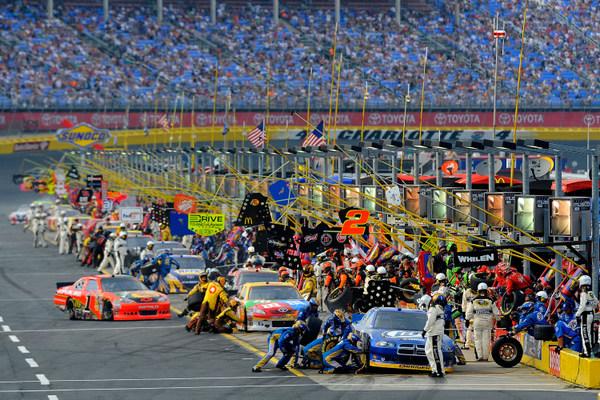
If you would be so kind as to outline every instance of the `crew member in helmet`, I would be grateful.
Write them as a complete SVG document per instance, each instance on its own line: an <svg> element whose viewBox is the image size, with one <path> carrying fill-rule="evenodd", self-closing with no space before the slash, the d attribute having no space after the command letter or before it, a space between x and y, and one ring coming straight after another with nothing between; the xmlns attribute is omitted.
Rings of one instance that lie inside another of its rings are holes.
<svg viewBox="0 0 600 400"><path fill-rule="evenodd" d="M448 292L448 281L446 275L443 273L440 273L436 274L436 282L434 286L437 286L436 290L432 293L435 295L436 294L440 294L444 296L447 296Z"/></svg>
<svg viewBox="0 0 600 400"><path fill-rule="evenodd" d="M442 343L444 332L444 310L447 303L445 296L439 294L434 297L432 302L429 307L427 314L427 322L421 335L426 339L425 352L431 368L431 372L430 376L435 377L444 377L445 373L442 347Z"/></svg>
<svg viewBox="0 0 600 400"><path fill-rule="evenodd" d="M148 241L145 248L140 252L140 256L139 259L143 261L148 261L154 258L154 245L155 245L153 241Z"/></svg>
<svg viewBox="0 0 600 400"><path fill-rule="evenodd" d="M279 282L286 283L290 283L294 284L295 283L294 279L290 276L288 268L284 267L280 267L278 271L279 278Z"/></svg>
<svg viewBox="0 0 600 400"><path fill-rule="evenodd" d="M517 333L524 330L527 330L529 334L533 336L534 332L534 325L546 325L548 324L543 312L536 311L534 303L530 301L526 301L518 309L520 313L519 322L512 330L511 333Z"/></svg>
<svg viewBox="0 0 600 400"><path fill-rule="evenodd" d="M364 356L363 352L360 348L360 338L356 333L350 332L336 345L328 351L323 354L323 373L328 374L332 374L336 372L343 372L355 370L355 367L348 363L353 355L361 357L361 368L364 363L362 359Z"/></svg>
<svg viewBox="0 0 600 400"><path fill-rule="evenodd" d="M548 295L544 290L542 290L537 292L535 297L536 299L535 305L534 307L537 312L540 312L544 314L544 317L547 313Z"/></svg>
<svg viewBox="0 0 600 400"><path fill-rule="evenodd" d="M426 294L417 299L417 305L419 310L427 311L429 307L431 300L431 296L430 296Z"/></svg>
<svg viewBox="0 0 600 400"><path fill-rule="evenodd" d="M199 282L188 292L186 296L183 300L186 301L192 296L197 293L204 294L209 284L208 278L208 274L206 271L202 271L199 275ZM191 310L186 306L181 312L177 314L178 317L182 317L188 315Z"/></svg>
<svg viewBox="0 0 600 400"><path fill-rule="evenodd" d="M582 275L579 279L579 306L575 314L576 318L580 320L580 328L582 343L582 348L581 357L590 357L593 348L595 344L592 329L594 317L594 313L599 303L592 290L592 279L587 275Z"/></svg>
<svg viewBox="0 0 600 400"><path fill-rule="evenodd" d="M349 274L350 270L343 265L339 265L336 269L336 271L338 282L338 287L339 289L343 289L351 284L351 280Z"/></svg>
<svg viewBox="0 0 600 400"><path fill-rule="evenodd" d="M306 323L303 321L298 321L290 328L281 328L277 329L270 334L267 341L268 343L268 351L262 359L252 368L252 372L262 372L262 368L266 365L275 354L278 349L282 352L282 356L276 366L278 368L284 371L288 369L286 366L293 356L297 354L299 350L301 337L306 333L307 329Z"/></svg>
<svg viewBox="0 0 600 400"><path fill-rule="evenodd" d="M372 265L367 265L366 269L366 274L363 291L363 294L368 294L368 292L369 282L373 280L378 280L379 276L377 275L375 267Z"/></svg>
<svg viewBox="0 0 600 400"><path fill-rule="evenodd" d="M488 294L488 287L486 283L482 282L478 284L477 290L478 294L468 303L466 313L466 318L473 327L477 361L488 361L491 336L491 331L494 325L495 320L499 314L498 308Z"/></svg>
<svg viewBox="0 0 600 400"><path fill-rule="evenodd" d="M577 320L572 313L572 305L567 302L564 302L561 308L561 314L556 313L550 314L548 321L553 325L558 344L555 349L555 352L559 353L564 347L580 353L582 350L582 345L580 331L577 322Z"/></svg>
<svg viewBox="0 0 600 400"><path fill-rule="evenodd" d="M319 314L318 309L318 305L317 301L313 298L309 300L309 307L299 312L297 319L298 320L302 320L306 322L308 322L308 318L314 317L318 318Z"/></svg>
<svg viewBox="0 0 600 400"><path fill-rule="evenodd" d="M127 253L127 231L121 231L118 236L115 240L113 245L113 249L115 258L115 266L113 271L113 275L119 275L125 273L125 260Z"/></svg>
<svg viewBox="0 0 600 400"><path fill-rule="evenodd" d="M233 333L233 323L241 322L236 312L238 307L239 303L237 299L231 298L226 304L226 306L222 305L220 312L215 318L214 322L213 327L215 333Z"/></svg>
<svg viewBox="0 0 600 400"><path fill-rule="evenodd" d="M303 269L303 284L300 293L306 300L310 300L312 298L316 297L317 293L317 286L316 277L314 276L313 267L311 264L306 264Z"/></svg>

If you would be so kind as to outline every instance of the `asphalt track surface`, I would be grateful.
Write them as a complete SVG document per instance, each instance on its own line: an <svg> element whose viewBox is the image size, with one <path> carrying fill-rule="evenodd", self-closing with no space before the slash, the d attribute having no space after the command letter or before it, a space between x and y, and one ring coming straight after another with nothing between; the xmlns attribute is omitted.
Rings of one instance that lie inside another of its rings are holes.
<svg viewBox="0 0 600 400"><path fill-rule="evenodd" d="M51 300L57 281L68 281L95 272L88 268L81 268L72 256L59 256L55 247L51 245L45 249L32 249L31 234L8 224L6 216L20 204L32 202L36 195L20 192L10 181L10 176L17 171L22 156L2 156L0 162L0 349L0 400L27 399L72 400L87 399L274 399L465 399L597 399L597 393L570 386L557 379L526 367L503 369L492 363L471 363L458 369L442 380L434 380L422 374L377 373L372 372L362 375L318 375L314 371L282 372L269 368L259 375L250 371L266 341L265 334L237 334L233 337L207 334L197 337L183 331L183 321L175 316L169 321L127 322L69 321L66 315L55 308ZM173 298L173 305L180 305L180 298Z"/></svg>

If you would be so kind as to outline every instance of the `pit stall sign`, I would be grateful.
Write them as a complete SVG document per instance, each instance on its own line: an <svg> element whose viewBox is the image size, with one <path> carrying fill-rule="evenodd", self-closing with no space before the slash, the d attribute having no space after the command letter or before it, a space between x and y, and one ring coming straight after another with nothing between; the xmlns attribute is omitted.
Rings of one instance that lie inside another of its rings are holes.
<svg viewBox="0 0 600 400"><path fill-rule="evenodd" d="M202 236L211 236L223 231L225 228L225 218L224 214L202 213L192 213L188 215L188 229Z"/></svg>

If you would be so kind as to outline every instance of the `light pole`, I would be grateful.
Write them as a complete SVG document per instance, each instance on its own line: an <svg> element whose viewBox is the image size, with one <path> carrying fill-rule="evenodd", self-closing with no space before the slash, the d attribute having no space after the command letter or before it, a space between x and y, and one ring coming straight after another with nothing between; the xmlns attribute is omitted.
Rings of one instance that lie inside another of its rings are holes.
<svg viewBox="0 0 600 400"><path fill-rule="evenodd" d="M494 75L493 98L493 133L492 140L496 140L496 119L497 97L497 83L498 69L499 47L499 40L506 38L506 31L499 29L499 16L497 13L494 22L493 34L495 45L495 60Z"/></svg>

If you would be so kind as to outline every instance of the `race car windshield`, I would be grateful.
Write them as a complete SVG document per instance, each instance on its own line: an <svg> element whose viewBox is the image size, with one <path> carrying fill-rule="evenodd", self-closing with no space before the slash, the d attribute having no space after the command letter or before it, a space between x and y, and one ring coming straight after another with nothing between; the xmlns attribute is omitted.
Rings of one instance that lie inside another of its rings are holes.
<svg viewBox="0 0 600 400"><path fill-rule="evenodd" d="M155 252L159 250L166 249L185 248L185 247L182 243L176 242L159 242L155 243L154 248Z"/></svg>
<svg viewBox="0 0 600 400"><path fill-rule="evenodd" d="M248 300L297 300L301 299L301 298L298 292L294 287L278 286L262 286L253 288L250 291Z"/></svg>
<svg viewBox="0 0 600 400"><path fill-rule="evenodd" d="M251 273L245 273L240 275L239 284L241 286L246 283L265 282L278 282L278 273L253 272Z"/></svg>
<svg viewBox="0 0 600 400"><path fill-rule="evenodd" d="M377 314L373 323L373 328L377 329L394 330L406 330L421 331L425 325L427 318L426 314L416 313L409 313L389 311L379 311Z"/></svg>
<svg viewBox="0 0 600 400"><path fill-rule="evenodd" d="M174 257L173 260L178 263L181 269L195 269L202 270L205 268L205 264L203 259L199 258L191 257Z"/></svg>
<svg viewBox="0 0 600 400"><path fill-rule="evenodd" d="M108 292L135 291L140 290L147 290L147 288L144 284L132 277L126 278L108 278L102 279L101 283L103 291Z"/></svg>

